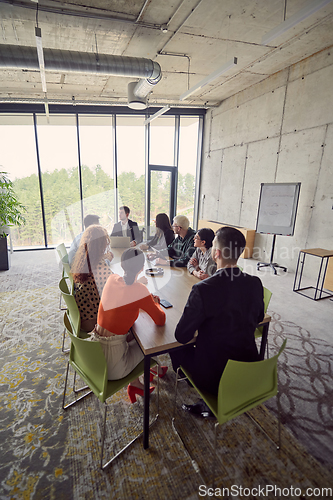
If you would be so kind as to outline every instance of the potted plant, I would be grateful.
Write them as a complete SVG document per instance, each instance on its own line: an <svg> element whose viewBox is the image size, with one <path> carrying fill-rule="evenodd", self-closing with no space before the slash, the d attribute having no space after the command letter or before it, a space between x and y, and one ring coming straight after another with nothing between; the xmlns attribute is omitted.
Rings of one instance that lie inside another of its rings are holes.
<svg viewBox="0 0 333 500"><path fill-rule="evenodd" d="M0 270L9 270L8 248L7 244L8 228L15 225L19 226L25 223L25 219L22 214L26 209L18 200L14 192L13 185L8 176L7 172L1 172L0 173Z"/></svg>

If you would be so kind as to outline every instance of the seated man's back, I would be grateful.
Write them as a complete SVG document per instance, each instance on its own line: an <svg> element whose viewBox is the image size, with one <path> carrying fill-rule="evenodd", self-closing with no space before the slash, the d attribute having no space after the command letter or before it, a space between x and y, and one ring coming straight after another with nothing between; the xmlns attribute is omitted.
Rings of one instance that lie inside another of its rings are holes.
<svg viewBox="0 0 333 500"><path fill-rule="evenodd" d="M260 278L242 273L237 266L237 260L245 245L245 239L239 231L233 228L222 228L217 231L213 246L212 254L217 264L217 270L214 275L194 285L190 294L182 316L176 328L175 337L179 342L184 344L193 339L196 331L198 331L195 347L193 344L171 354L174 369L181 365L188 369L198 387L213 394L217 393L219 382L228 359L243 361L255 361L260 360L254 337L255 328L264 316L263 289Z"/></svg>

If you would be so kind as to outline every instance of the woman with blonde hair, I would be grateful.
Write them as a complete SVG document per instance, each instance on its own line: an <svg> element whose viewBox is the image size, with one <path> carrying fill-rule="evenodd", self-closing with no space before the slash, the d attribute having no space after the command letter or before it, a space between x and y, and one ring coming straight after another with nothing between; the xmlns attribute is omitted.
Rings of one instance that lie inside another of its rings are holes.
<svg viewBox="0 0 333 500"><path fill-rule="evenodd" d="M91 225L84 231L73 263L71 269L73 276L75 291L75 298L80 312L81 322L81 328L88 332L93 329L97 321L97 316L100 299L104 286L109 276L113 274L109 267L109 261L113 260L113 255L110 249L110 239L106 229L99 225Z"/></svg>

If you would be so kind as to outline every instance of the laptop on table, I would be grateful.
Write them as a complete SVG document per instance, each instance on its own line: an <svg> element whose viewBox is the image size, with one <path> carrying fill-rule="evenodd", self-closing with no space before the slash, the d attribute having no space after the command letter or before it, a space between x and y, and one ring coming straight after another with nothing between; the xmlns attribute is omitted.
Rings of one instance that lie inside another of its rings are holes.
<svg viewBox="0 0 333 500"><path fill-rule="evenodd" d="M111 248L129 248L130 246L130 237L128 236L111 236L110 238L111 244Z"/></svg>

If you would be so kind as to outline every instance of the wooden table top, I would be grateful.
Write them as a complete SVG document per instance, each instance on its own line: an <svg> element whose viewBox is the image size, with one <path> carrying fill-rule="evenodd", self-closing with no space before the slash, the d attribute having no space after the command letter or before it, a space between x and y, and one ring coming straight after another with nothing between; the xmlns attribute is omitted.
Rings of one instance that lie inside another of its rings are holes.
<svg viewBox="0 0 333 500"><path fill-rule="evenodd" d="M132 329L135 336L143 352L147 355L155 354L183 345L176 341L174 334L176 326L182 314L192 287L199 280L189 273L186 268L171 268L168 266L163 266L164 272L163 276L146 276L148 280L147 286L150 292L157 295L161 298L168 300L173 306L172 308L164 309L166 313L166 322L164 326L160 326L156 325L147 313L142 310ZM123 250L119 249L112 249L115 256L111 266L112 270L118 274L124 275L120 265L120 257ZM271 318L267 313L261 325L270 322ZM154 267L152 264L146 261L145 268Z"/></svg>
<svg viewBox="0 0 333 500"><path fill-rule="evenodd" d="M149 315L142 310L132 329L137 341L145 355L157 354L183 345L176 341L174 334L176 326L181 316L182 310L179 314L170 314L171 308L166 310L167 319L165 326L159 326L155 325ZM271 316L265 314L264 320L259 325L263 325L271 321Z"/></svg>
<svg viewBox="0 0 333 500"><path fill-rule="evenodd" d="M319 248L315 248L311 249L302 249L301 252L304 253L309 254L320 257L324 258L329 257L333 257L333 250L327 250Z"/></svg>

